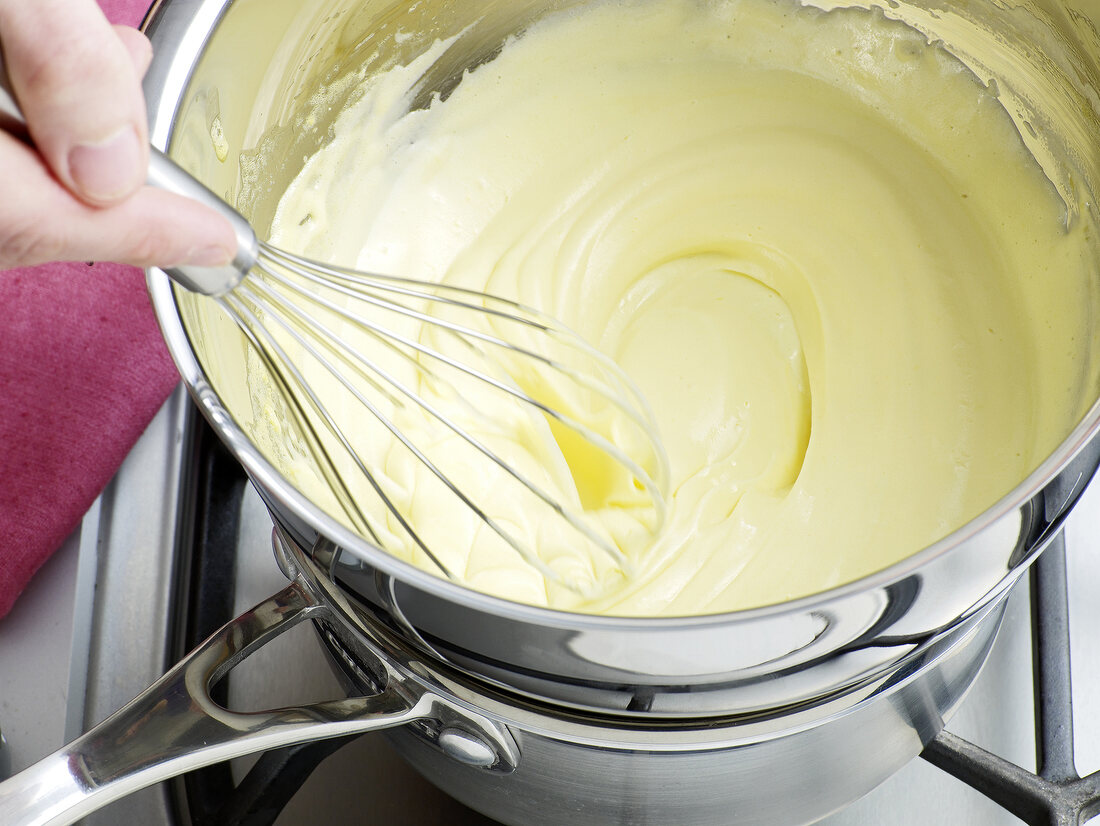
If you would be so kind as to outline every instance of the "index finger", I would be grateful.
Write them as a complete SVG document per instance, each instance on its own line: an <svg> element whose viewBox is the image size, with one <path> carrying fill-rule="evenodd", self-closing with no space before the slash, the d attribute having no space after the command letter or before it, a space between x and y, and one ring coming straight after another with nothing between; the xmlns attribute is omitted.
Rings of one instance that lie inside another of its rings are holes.
<svg viewBox="0 0 1100 826"><path fill-rule="evenodd" d="M12 88L24 112L34 143L57 179L80 199L92 205L106 205L124 200L144 183L148 156L146 116L140 81L127 45L119 38L94 0L0 0L0 34Z"/></svg>

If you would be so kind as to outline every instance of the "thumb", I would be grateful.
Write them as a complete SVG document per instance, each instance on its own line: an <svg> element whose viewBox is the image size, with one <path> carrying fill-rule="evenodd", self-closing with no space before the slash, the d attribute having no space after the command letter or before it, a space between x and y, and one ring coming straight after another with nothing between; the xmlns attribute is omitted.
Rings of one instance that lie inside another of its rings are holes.
<svg viewBox="0 0 1100 826"><path fill-rule="evenodd" d="M93 0L0 0L0 33L11 84L28 123L28 129L37 148L56 178L76 196L90 205L102 206L120 202L138 189L145 181L148 157L145 108L137 70L128 45L121 40Z"/></svg>

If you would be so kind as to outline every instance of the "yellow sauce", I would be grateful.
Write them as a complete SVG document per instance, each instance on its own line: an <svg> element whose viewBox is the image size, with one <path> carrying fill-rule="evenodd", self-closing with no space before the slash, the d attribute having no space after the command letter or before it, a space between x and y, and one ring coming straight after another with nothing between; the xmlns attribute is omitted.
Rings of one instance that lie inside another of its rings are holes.
<svg viewBox="0 0 1100 826"><path fill-rule="evenodd" d="M635 576L593 599L550 586L515 554L484 540L474 520L427 481L415 461L373 430L361 449L465 582L508 598L572 610L646 616L710 613L778 602L842 584L897 562L962 525L1010 490L1063 439L1096 394L1087 356L1094 261L1088 222L1066 227L1064 208L994 95L950 56L901 25L861 11L822 12L772 0L601 2L542 20L464 77L450 96L410 114L406 95L416 77L448 46L442 42L410 65L371 78L337 122L332 143L316 154L280 201L272 243L322 260L484 290L518 299L558 317L624 366L652 405L670 461L669 516L656 538L607 506L599 517L636 563ZM285 426L263 414L271 395L255 372L251 411L239 411L253 437L304 492L339 516L339 507L304 455L286 447ZM485 438L538 469L555 444L548 433L520 435L504 426ZM535 515L519 527L549 559L577 553L550 523ZM458 469L464 490L491 498L503 487L495 476ZM431 570L431 564L393 532L389 550ZM547 484L569 487L550 466Z"/></svg>

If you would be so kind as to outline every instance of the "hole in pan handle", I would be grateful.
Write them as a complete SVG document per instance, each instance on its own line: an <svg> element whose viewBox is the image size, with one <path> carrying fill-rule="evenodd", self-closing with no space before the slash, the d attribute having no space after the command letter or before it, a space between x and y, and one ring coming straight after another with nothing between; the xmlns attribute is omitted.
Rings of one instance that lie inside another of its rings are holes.
<svg viewBox="0 0 1100 826"><path fill-rule="evenodd" d="M0 822L8 826L60 826L70 824L113 801L145 787L200 767L273 748L396 726L432 716L441 699L412 681L393 680L377 694L267 711L234 712L218 704L211 698L210 687L253 651L303 621L330 613L297 583L292 585L225 625L134 700L70 744L0 784Z"/></svg>

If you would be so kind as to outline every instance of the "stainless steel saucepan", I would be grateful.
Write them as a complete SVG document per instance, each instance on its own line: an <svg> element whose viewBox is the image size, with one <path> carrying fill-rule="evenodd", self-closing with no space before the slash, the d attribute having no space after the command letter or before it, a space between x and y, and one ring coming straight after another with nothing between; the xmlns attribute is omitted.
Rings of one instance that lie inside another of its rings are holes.
<svg viewBox="0 0 1100 826"><path fill-rule="evenodd" d="M224 399L241 388L215 385L207 358L244 369L245 348L208 353L203 346L212 321L155 270L148 283L168 345L199 407L248 472L273 515L277 561L292 582L285 591L231 623L116 717L0 787L0 822L61 824L145 785L204 764L279 745L386 727L407 757L447 792L498 820L513 824L798 823L814 821L863 795L919 753L960 702L990 649L1010 588L1051 539L1100 463L1100 409L1096 406L1030 476L974 521L898 565L827 593L750 611L688 618L632 619L578 615L519 605L464 589L393 559L344 527L284 480L228 413ZM378 0L161 0L145 24L157 54L146 84L153 138L262 229L270 222L276 196L307 155L323 143L331 114L310 108L317 84L403 62L436 39L458 35L454 45L417 87L424 100L496 51L503 39L543 13L576 0L390 3ZM1056 186L1063 190L1100 184L1100 45L1093 34L1100 16L1087 0L1022 0L1009 11L994 0L867 1L953 47L981 79L996 79L1004 102ZM350 693L347 700L245 715L217 707L207 688L257 646L304 619L312 619Z"/></svg>

